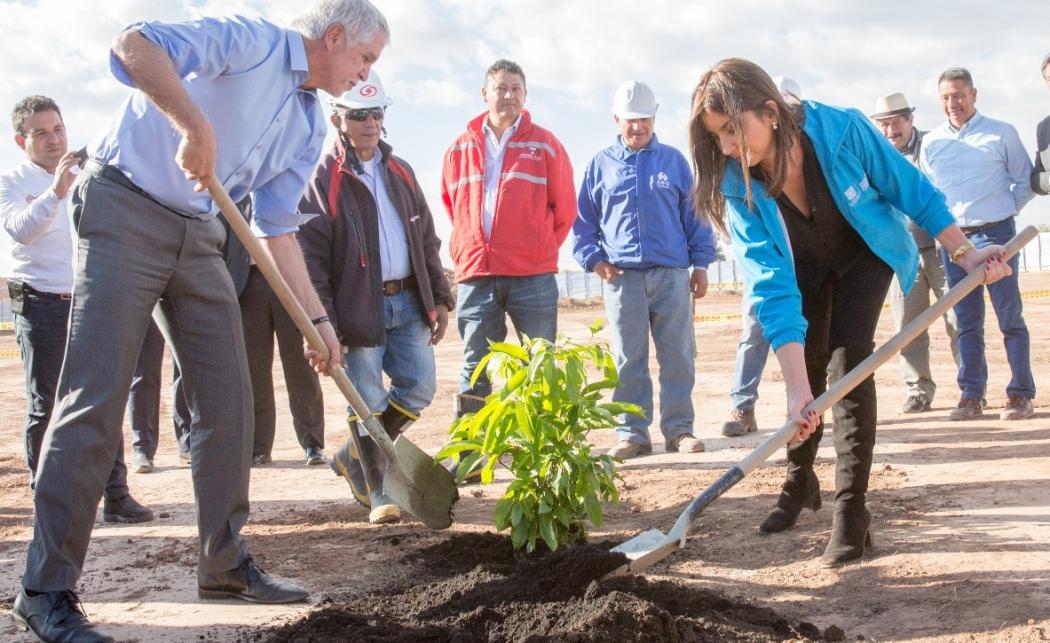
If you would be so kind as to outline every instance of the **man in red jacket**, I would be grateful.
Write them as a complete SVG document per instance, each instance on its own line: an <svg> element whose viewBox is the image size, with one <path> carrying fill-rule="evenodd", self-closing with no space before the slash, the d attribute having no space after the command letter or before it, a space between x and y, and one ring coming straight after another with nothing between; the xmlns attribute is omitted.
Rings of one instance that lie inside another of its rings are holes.
<svg viewBox="0 0 1050 643"><path fill-rule="evenodd" d="M572 167L563 145L548 131L534 124L523 106L527 95L525 74L517 63L500 59L488 68L481 94L489 110L473 119L445 154L441 194L452 224L451 253L458 283L457 324L464 343L464 361L457 404L457 415L477 410L491 391L491 383L482 376L473 387L469 382L476 365L488 351L488 340L503 341L507 334L505 315L509 315L518 335L555 339L558 293L555 278L559 248L568 234L577 214Z"/></svg>

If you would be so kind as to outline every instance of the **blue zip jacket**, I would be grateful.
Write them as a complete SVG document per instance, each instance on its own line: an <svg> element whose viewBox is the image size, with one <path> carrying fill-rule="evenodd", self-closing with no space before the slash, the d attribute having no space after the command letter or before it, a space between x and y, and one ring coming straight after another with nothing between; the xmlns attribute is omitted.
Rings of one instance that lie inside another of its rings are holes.
<svg viewBox="0 0 1050 643"><path fill-rule="evenodd" d="M606 261L620 268L641 269L654 267L685 268L692 266L705 269L716 257L712 228L708 222L698 217L693 206L691 169L683 155L673 147L659 143L655 134L646 147L636 152L625 146L619 136L616 143L598 153L587 167L578 198L579 213L572 230L574 257L585 270L591 271L599 261Z"/></svg>
<svg viewBox="0 0 1050 643"><path fill-rule="evenodd" d="M909 290L915 279L918 263L917 249L901 213L906 213L916 224L934 237L954 222L943 194L900 153L857 110L834 107L811 101L803 101L805 116L804 132L809 136L831 193L842 215L880 259L893 269L903 287ZM804 343L807 325L801 311L801 295L797 284L790 244L782 216L774 198L767 194L763 182L752 179L753 211L748 210L741 163L729 158L721 187L727 203L727 221L733 247L746 283L746 295L764 329L764 334L774 350L789 342Z"/></svg>

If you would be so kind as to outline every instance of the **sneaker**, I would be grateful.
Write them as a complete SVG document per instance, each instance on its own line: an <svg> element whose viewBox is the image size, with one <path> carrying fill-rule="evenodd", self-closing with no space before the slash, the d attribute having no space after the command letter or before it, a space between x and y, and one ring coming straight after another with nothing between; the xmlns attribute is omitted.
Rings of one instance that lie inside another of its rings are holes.
<svg viewBox="0 0 1050 643"><path fill-rule="evenodd" d="M911 393L908 397L902 407L902 412L907 413L917 413L929 410L931 402L927 399L925 395L918 393Z"/></svg>
<svg viewBox="0 0 1050 643"><path fill-rule="evenodd" d="M728 437L739 437L749 433L757 431L757 423L753 409L735 409L731 411L731 420L724 423L722 429L722 435Z"/></svg>
<svg viewBox="0 0 1050 643"><path fill-rule="evenodd" d="M665 451L670 452L695 453L704 452L705 446L702 441L690 434L680 434L669 441L665 443Z"/></svg>
<svg viewBox="0 0 1050 643"><path fill-rule="evenodd" d="M144 453L135 453L134 458L134 469L136 473L151 473L154 469L154 465L152 459Z"/></svg>
<svg viewBox="0 0 1050 643"><path fill-rule="evenodd" d="M951 411L948 418L953 421L962 421L974 419L980 417L983 413L984 401L980 399L966 398L961 398L956 408Z"/></svg>
<svg viewBox="0 0 1050 643"><path fill-rule="evenodd" d="M640 444L626 440L622 440L614 447L606 453L612 458L624 460L640 456L652 454L652 444Z"/></svg>
<svg viewBox="0 0 1050 643"><path fill-rule="evenodd" d="M252 466L257 466L269 464L272 462L272 457L268 454L259 454L253 456L252 461Z"/></svg>
<svg viewBox="0 0 1050 643"><path fill-rule="evenodd" d="M1007 421L1018 420L1028 418L1034 414L1034 407L1033 400L1016 395L1010 395L1006 404L1000 414L1000 419Z"/></svg>
<svg viewBox="0 0 1050 643"><path fill-rule="evenodd" d="M152 521L154 516L151 510L134 500L130 494L114 501L104 500L103 518L106 523L138 523Z"/></svg>
<svg viewBox="0 0 1050 643"><path fill-rule="evenodd" d="M310 447L305 449L306 464L311 466L322 465L327 463L323 450L319 447Z"/></svg>
<svg viewBox="0 0 1050 643"><path fill-rule="evenodd" d="M181 464L187 465L191 465L191 454L189 450L180 450L178 453L178 458Z"/></svg>

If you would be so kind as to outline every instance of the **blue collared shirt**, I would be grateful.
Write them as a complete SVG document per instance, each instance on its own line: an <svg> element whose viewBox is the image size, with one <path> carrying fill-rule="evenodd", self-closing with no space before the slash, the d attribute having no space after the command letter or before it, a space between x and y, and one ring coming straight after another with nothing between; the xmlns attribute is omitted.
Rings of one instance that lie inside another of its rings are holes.
<svg viewBox="0 0 1050 643"><path fill-rule="evenodd" d="M166 52L183 82L183 86L211 123L217 140L216 174L236 203L251 193L254 201L253 229L258 236L275 236L296 231L308 218L298 213L298 205L321 154L326 122L315 91L299 89L309 75L303 36L262 20L236 16L222 19L211 18L176 24L140 23L130 26ZM219 212L207 193L196 193L174 160L181 138L172 125L142 92L135 90L123 104L104 135L91 145L91 156L116 167L159 202L183 215L206 219ZM119 60L111 54L111 71L117 79L128 86L135 87Z"/></svg>
<svg viewBox="0 0 1050 643"><path fill-rule="evenodd" d="M926 134L923 140L920 155L920 168L946 196L947 203L958 224L964 227L978 226L1000 221L1017 214L1034 196L1030 183L1032 163L1014 127L1006 123L976 113L960 128L956 129L948 122Z"/></svg>
<svg viewBox="0 0 1050 643"><path fill-rule="evenodd" d="M404 225L387 189L386 171L382 161L382 152L377 148L372 160L361 162L362 170L361 178L375 199L378 215L380 261L383 281L403 279L412 274L408 242Z"/></svg>
<svg viewBox="0 0 1050 643"><path fill-rule="evenodd" d="M693 206L691 169L683 155L675 148L659 143L655 133L646 148L635 151L624 145L621 138L597 154L586 169L578 198L578 215L572 230L574 257L585 270L592 271L599 261L607 261L620 268L644 269L653 267L706 269L716 257L712 228L706 220L698 217Z"/></svg>

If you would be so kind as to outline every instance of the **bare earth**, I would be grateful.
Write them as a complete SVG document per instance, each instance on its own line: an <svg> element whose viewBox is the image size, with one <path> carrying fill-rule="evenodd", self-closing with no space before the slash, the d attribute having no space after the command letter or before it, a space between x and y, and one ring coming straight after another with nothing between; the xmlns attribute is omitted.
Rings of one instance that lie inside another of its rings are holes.
<svg viewBox="0 0 1050 643"><path fill-rule="evenodd" d="M933 411L917 416L898 413L904 394L895 359L878 371L881 417L869 501L874 518L875 550L862 562L829 572L816 564L829 534L834 470L830 431L817 462L826 506L819 513L805 512L795 530L769 537L759 536L755 528L775 501L784 471L776 461L755 472L706 511L686 548L650 570L651 575L689 582L768 605L793 618L843 628L848 640L1033 641L1050 639L1050 401L1044 389L1035 403L1039 411L1031 420L1005 424L994 412L973 423L950 423L945 417L958 396L943 326L932 329L937 378L942 386ZM156 511L158 520L138 526L108 526L99 519L79 590L91 617L124 641L224 641L305 615L313 606L265 606L198 600L194 586L197 539L189 468L178 465L169 425L170 393L162 401L162 438L156 473L130 475L133 494ZM307 584L315 604L330 596L368 590L406 572L397 562L402 554L443 538L412 520L393 526L368 526L365 512L350 500L345 482L326 467L306 467L294 438L282 383L278 393L280 429L273 464L252 470L252 518L245 532L263 569ZM697 430L708 451L697 455L665 454L656 435L657 454L625 464L622 504L608 509L606 525L593 536L622 540L650 527L668 529L686 502L783 422L783 394L775 359L771 359L757 412L763 432L731 440L718 433L726 413L739 321L723 319L695 323L698 343ZM8 611L18 588L32 526L32 504L22 461L23 375L18 358L0 356L0 611ZM438 397L408 437L432 453L441 445L451 414L462 347L454 328L438 350ZM1036 380L1045 390L1050 372L1050 273L1022 275L1022 290L1036 295L1025 300ZM505 474L492 487L465 489L457 506L455 531L490 530L492 508L508 480ZM1009 373L993 314L989 313L990 403L998 408ZM335 387L326 382L329 454L346 438L344 405ZM601 308L576 306L563 311L559 327L570 335L586 337L586 325L603 314ZM739 296L715 292L697 306L698 315L738 313ZM0 619L0 640L28 640L4 614ZM593 436L596 445L611 446L616 436L607 431ZM892 335L888 313L881 320L878 342ZM16 349L12 335L0 334L0 352ZM284 381L277 365L274 381Z"/></svg>

